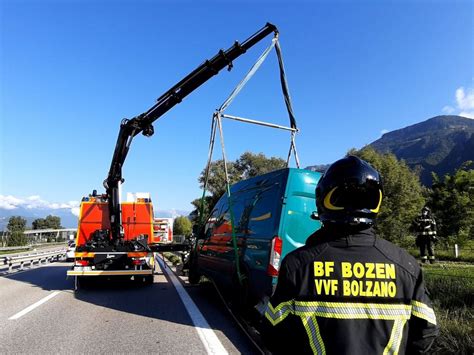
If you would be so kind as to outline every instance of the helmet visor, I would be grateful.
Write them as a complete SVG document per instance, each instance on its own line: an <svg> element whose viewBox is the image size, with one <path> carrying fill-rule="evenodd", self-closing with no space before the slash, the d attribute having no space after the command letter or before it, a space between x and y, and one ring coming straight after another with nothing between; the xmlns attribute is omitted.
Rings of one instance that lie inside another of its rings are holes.
<svg viewBox="0 0 474 355"><path fill-rule="evenodd" d="M378 183L374 181L373 183L361 185L355 184L346 184L333 188L327 195L324 201L325 207L331 210L362 210L367 209L374 213L378 213L382 198L382 192L378 185Z"/></svg>

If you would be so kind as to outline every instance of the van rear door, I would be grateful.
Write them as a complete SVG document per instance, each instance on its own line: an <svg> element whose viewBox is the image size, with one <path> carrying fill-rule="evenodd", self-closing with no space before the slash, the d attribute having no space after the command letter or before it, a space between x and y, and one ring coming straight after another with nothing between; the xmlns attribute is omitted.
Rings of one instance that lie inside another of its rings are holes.
<svg viewBox="0 0 474 355"><path fill-rule="evenodd" d="M309 236L321 227L320 222L311 218L312 212L316 211L315 190L322 173L301 169L290 169L285 192L284 201L278 234L283 242L282 253L281 258L295 249L304 245Z"/></svg>

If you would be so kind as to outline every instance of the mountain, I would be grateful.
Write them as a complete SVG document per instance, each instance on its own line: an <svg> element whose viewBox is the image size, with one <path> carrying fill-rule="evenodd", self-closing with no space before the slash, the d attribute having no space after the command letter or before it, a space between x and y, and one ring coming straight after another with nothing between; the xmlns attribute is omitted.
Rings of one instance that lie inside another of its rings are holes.
<svg viewBox="0 0 474 355"><path fill-rule="evenodd" d="M465 161L470 160L474 161L474 119L457 116L436 116L425 121L400 129L385 134L379 139L368 145L383 153L391 152L399 159L404 159L411 168L420 173L421 182L428 186L432 184L431 172L435 172L440 177L447 173L451 173L460 167Z"/></svg>
<svg viewBox="0 0 474 355"><path fill-rule="evenodd" d="M188 216L190 213L190 211L180 210L172 209L170 210L154 210L154 215L155 217L168 218L175 218L179 216Z"/></svg>

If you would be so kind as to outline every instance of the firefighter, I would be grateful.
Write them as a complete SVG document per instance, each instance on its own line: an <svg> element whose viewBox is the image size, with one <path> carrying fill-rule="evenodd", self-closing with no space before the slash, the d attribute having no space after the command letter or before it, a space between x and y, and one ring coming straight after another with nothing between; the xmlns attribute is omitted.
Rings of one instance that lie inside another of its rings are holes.
<svg viewBox="0 0 474 355"><path fill-rule="evenodd" d="M438 333L435 315L425 287L421 270L415 259L402 249L376 236L372 227L381 205L383 189L379 173L366 162L354 156L349 156L332 164L318 183L316 190L316 204L323 227L308 238L305 245L287 255L282 262L276 288L266 307L262 335L269 350L275 354L416 354L428 351Z"/></svg>
<svg viewBox="0 0 474 355"><path fill-rule="evenodd" d="M423 263L427 263L429 258L430 263L435 263L434 246L437 239L436 236L436 224L435 220L432 216L429 208L425 206L422 210L420 215L415 219L415 227L417 235L416 241L416 245L420 248L420 257ZM428 253L429 257L425 254Z"/></svg>

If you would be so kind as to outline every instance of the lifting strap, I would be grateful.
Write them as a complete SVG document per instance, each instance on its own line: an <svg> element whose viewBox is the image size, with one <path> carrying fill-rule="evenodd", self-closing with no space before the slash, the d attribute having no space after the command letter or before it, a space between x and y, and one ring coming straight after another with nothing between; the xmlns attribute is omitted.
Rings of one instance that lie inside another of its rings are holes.
<svg viewBox="0 0 474 355"><path fill-rule="evenodd" d="M228 200L228 206L230 217L232 236L232 243L235 255L235 266L237 277L241 285L244 278L240 270L239 247L237 241L235 229L235 221L232 204L232 197L230 189L230 181L228 172L222 123L222 118L232 119L242 122L260 125L272 128L287 130L291 132L290 144L287 160L288 167L292 152L293 153L296 165L299 169L299 160L295 143L295 137L298 130L295 119L288 87L281 50L278 39L278 34L275 34L271 44L261 55L245 76L234 89L230 95L213 115L211 125L211 129L208 158L205 174L205 179L201 201L200 210L200 226L202 226L204 209L205 197L209 177L216 134L218 128L219 132L226 183L226 192ZM234 116L224 114L224 112L259 68L273 48L275 48L278 59L281 86L290 122L290 127L281 126L281 125Z"/></svg>

